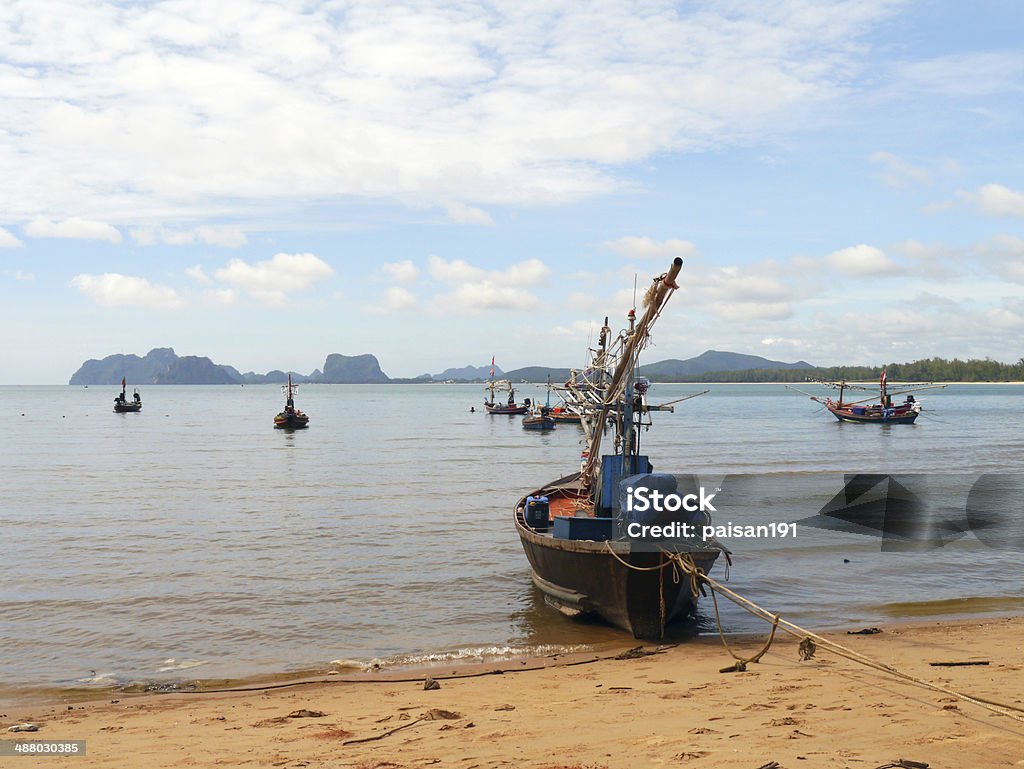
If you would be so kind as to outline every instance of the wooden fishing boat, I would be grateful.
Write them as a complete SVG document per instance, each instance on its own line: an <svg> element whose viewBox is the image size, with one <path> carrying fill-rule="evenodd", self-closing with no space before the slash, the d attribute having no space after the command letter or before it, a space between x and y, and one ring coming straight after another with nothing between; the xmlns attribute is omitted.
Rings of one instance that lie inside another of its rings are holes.
<svg viewBox="0 0 1024 769"><path fill-rule="evenodd" d="M550 414L550 410L546 407L542 407L535 412L524 417L522 424L523 429L538 431L548 431L555 429L555 423Z"/></svg>
<svg viewBox="0 0 1024 769"><path fill-rule="evenodd" d="M650 412L674 410L670 404L652 405L647 402L648 381L634 377L639 355L649 340L650 329L675 289L682 261L676 258L668 272L655 279L645 299L645 311L639 322L631 309L627 328L612 342L607 318L591 362L579 380L579 409L588 440L580 471L538 487L515 504L514 524L531 567L533 583L555 607L567 614L594 614L639 638L663 638L667 624L688 614L696 603L695 582L674 577L673 562L678 557L691 558L697 567L707 573L725 548L712 539L655 546L629 539L615 523L620 509L619 484L652 469L647 456L640 453L640 432L650 425ZM615 432L615 454L601 455L602 436L609 425Z"/></svg>
<svg viewBox="0 0 1024 769"><path fill-rule="evenodd" d="M549 431L555 429L555 422L551 416L552 410L550 405L551 393L551 384L549 377L547 388L547 398L546 403L543 407L535 403L530 413L523 418L522 425L524 429L535 431Z"/></svg>
<svg viewBox="0 0 1024 769"><path fill-rule="evenodd" d="M289 372L287 385L282 387L282 391L287 395L285 409L274 417L274 427L278 429L283 429L294 430L308 427L309 417L301 411L295 408L293 395L298 386L293 384L291 375Z"/></svg>
<svg viewBox="0 0 1024 769"><path fill-rule="evenodd" d="M571 423L580 424L582 419L582 415L572 411L566 406L559 406L552 409L549 416L555 423Z"/></svg>
<svg viewBox="0 0 1024 769"><path fill-rule="evenodd" d="M871 403L875 396L852 402L843 400L847 391L870 391L875 388L858 383L845 381L816 380L816 383L839 392L838 401L828 397L822 398L789 385L787 387L809 397L820 404L841 422L889 424L913 424L923 409L922 405L912 393L922 390L945 388L946 384L920 383L910 383L895 385L896 391L890 392L886 369L883 369L878 386L878 403ZM894 402L895 397L906 396L902 402Z"/></svg>
<svg viewBox="0 0 1024 769"><path fill-rule="evenodd" d="M115 397L113 409L114 413L136 413L142 411L142 402L141 397L137 389L133 389L133 395L130 401L126 395L126 380L122 377L122 390L120 394Z"/></svg>
<svg viewBox="0 0 1024 769"><path fill-rule="evenodd" d="M485 391L490 395L483 400L486 413L497 415L522 415L528 412L531 404L529 399L525 400L523 404L517 404L515 400L515 391L510 381L506 380L496 380L491 379ZM509 396L502 402L498 402L495 398L495 392L507 392Z"/></svg>

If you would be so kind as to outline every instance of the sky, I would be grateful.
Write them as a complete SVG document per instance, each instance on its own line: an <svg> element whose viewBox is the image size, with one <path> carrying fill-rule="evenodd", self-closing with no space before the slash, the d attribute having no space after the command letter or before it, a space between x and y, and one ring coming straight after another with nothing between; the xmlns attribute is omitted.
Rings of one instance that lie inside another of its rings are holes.
<svg viewBox="0 0 1024 769"><path fill-rule="evenodd" d="M1018 361L1024 351L1024 6L1014 0L840 0L661 2L430 2L148 0L144 2L6 0L0 9L0 261L0 384L61 384L88 358L167 347L247 370L314 370L329 353L374 353L389 376L408 377L466 364L580 366L605 314L620 328L634 297L678 255L685 259L678 292L656 328L647 362L718 349L823 365L877 364L936 356Z"/></svg>

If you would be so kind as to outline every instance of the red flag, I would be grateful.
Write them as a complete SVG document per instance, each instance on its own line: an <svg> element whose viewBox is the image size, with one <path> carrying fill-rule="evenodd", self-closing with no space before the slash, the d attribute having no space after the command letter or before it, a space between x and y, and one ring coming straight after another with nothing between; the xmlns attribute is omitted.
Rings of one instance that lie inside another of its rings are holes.
<svg viewBox="0 0 1024 769"><path fill-rule="evenodd" d="M494 375L494 371L495 359L493 355L492 355L491 367L490 372L490 377L494 378L493 377Z"/></svg>
<svg viewBox="0 0 1024 769"><path fill-rule="evenodd" d="M122 379L122 388L124 389L126 386L126 382L124 376Z"/></svg>
<svg viewBox="0 0 1024 769"><path fill-rule="evenodd" d="M887 380L887 369L883 368L883 371L881 375L880 386L883 390L886 386Z"/></svg>

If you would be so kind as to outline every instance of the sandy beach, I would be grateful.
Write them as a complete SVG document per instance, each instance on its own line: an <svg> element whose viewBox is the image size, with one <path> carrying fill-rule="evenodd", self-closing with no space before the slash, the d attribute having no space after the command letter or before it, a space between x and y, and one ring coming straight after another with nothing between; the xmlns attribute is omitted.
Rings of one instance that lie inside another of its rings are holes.
<svg viewBox="0 0 1024 769"><path fill-rule="evenodd" d="M904 759L938 767L982 768L1024 766L1024 723L822 653L801 662L796 639L782 636L747 672L720 673L732 661L716 638L665 647L644 645L647 655L615 659L615 651L569 657L506 661L494 666L325 676L316 682L247 691L135 696L114 693L104 701L14 708L3 714L3 739L86 740L87 756L53 760L72 767L430 767L599 767L688 766L739 769L841 767L874 769ZM832 634L827 637L929 682L1024 708L1024 617L907 625L886 625L875 635ZM41 725L38 734L10 735L5 727L25 720ZM1 766L26 767L34 759L0 758ZM984 665L934 667L930 662L988 662ZM424 690L424 677L436 678L441 688ZM738 646L751 653L760 643L751 638Z"/></svg>

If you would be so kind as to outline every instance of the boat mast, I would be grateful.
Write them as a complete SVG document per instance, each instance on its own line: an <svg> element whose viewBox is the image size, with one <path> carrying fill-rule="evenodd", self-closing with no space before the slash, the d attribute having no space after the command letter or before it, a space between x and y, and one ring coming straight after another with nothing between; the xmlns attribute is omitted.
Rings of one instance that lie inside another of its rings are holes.
<svg viewBox="0 0 1024 769"><path fill-rule="evenodd" d="M640 353L648 341L650 329L659 316L671 295L678 287L676 280L683 263L681 258L676 257L668 271L654 280L644 299L645 311L640 320L636 321L635 312L630 310L630 328L623 338L615 370L603 393L603 403L592 427L587 459L581 471L581 480L589 486L592 497L595 492L600 463L600 447L605 423L612 411L616 411L616 432L621 441L620 447L624 471L630 469L629 456L633 449L633 377ZM625 419L628 414L628 425Z"/></svg>

